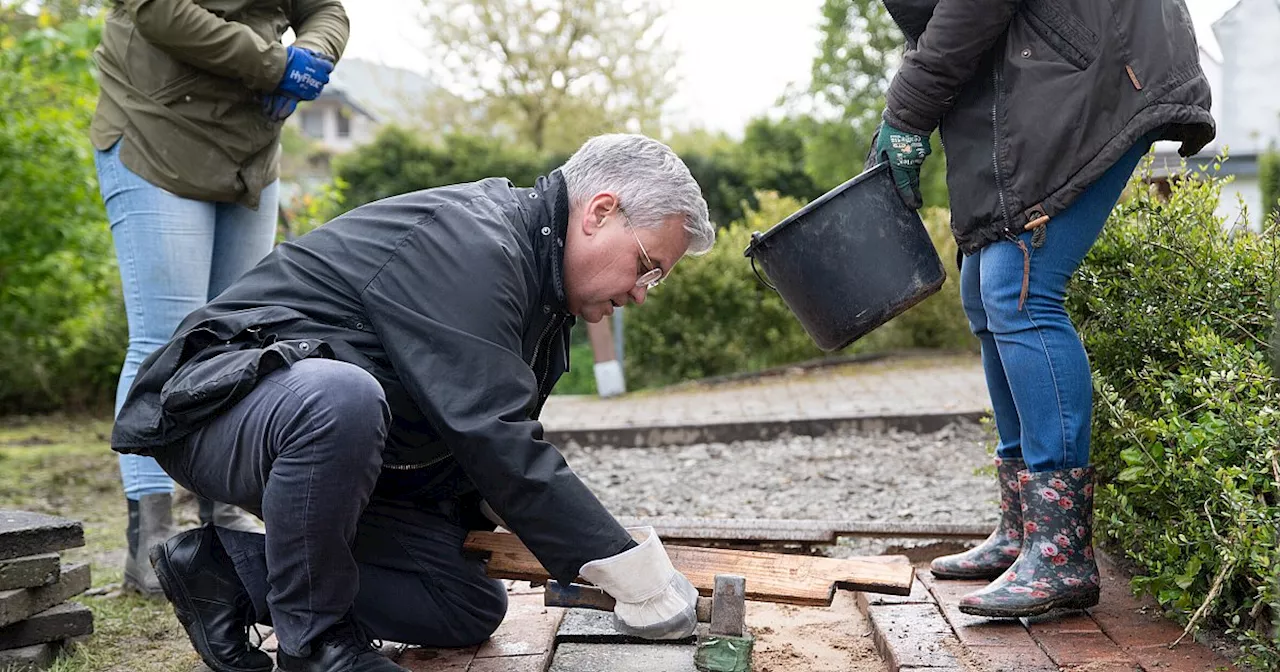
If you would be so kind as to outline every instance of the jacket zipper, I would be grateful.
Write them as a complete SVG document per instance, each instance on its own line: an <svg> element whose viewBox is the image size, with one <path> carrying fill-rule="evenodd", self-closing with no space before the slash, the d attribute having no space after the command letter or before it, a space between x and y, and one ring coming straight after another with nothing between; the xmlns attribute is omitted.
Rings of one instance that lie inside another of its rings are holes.
<svg viewBox="0 0 1280 672"><path fill-rule="evenodd" d="M532 365L536 368L538 361L538 356L554 327L558 327L562 320L562 318L558 313L555 318L548 323L541 334L533 352L532 360ZM538 389L539 397L542 396L546 377L549 372L549 355L546 363L538 380ZM541 399L539 399L539 405L541 405Z"/></svg>
<svg viewBox="0 0 1280 672"><path fill-rule="evenodd" d="M993 131L993 144L992 155L994 176L1006 234L1009 235L1010 222L1005 195L1005 189L999 161L1000 139L1000 128L998 118L998 108L1000 103L1002 83L999 71L999 65L998 61L992 65L993 99L991 115Z"/></svg>

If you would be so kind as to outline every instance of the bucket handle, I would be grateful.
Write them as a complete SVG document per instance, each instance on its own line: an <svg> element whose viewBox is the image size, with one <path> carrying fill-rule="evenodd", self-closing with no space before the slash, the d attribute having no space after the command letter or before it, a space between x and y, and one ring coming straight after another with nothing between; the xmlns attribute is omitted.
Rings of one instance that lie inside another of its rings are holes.
<svg viewBox="0 0 1280 672"><path fill-rule="evenodd" d="M751 256L751 265L753 271L760 282L770 289L776 292L777 288L768 281L764 277L757 268L754 256Z"/></svg>

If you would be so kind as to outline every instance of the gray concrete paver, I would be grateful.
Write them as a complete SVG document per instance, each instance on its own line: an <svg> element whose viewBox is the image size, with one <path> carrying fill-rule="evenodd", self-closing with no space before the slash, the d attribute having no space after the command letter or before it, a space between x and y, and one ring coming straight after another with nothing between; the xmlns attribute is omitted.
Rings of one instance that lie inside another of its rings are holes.
<svg viewBox="0 0 1280 672"><path fill-rule="evenodd" d="M586 396L555 395L547 402L541 420L549 432L630 427L669 427L708 424L949 413L982 413L990 406L980 362L976 356L925 356L882 360L830 370L822 369L708 386L695 386L647 392L608 399Z"/></svg>

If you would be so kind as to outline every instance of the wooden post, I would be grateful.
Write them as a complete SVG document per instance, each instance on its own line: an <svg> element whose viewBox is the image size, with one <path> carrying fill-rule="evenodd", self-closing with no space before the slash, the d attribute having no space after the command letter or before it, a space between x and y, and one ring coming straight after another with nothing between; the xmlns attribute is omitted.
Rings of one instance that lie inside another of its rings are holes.
<svg viewBox="0 0 1280 672"><path fill-rule="evenodd" d="M625 382L621 365L616 356L610 321L606 319L594 324L588 323L586 326L595 361L594 372L598 395L605 398L625 393Z"/></svg>

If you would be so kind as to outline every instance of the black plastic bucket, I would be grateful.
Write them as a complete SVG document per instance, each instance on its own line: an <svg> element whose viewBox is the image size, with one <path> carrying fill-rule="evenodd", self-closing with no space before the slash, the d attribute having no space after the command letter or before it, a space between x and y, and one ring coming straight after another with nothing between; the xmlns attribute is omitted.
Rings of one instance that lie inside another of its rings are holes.
<svg viewBox="0 0 1280 672"><path fill-rule="evenodd" d="M939 256L917 212L905 206L898 195L887 164L881 163L821 196L764 233L755 232L745 254L765 275L814 341L823 351L838 351L939 290L947 277Z"/></svg>

